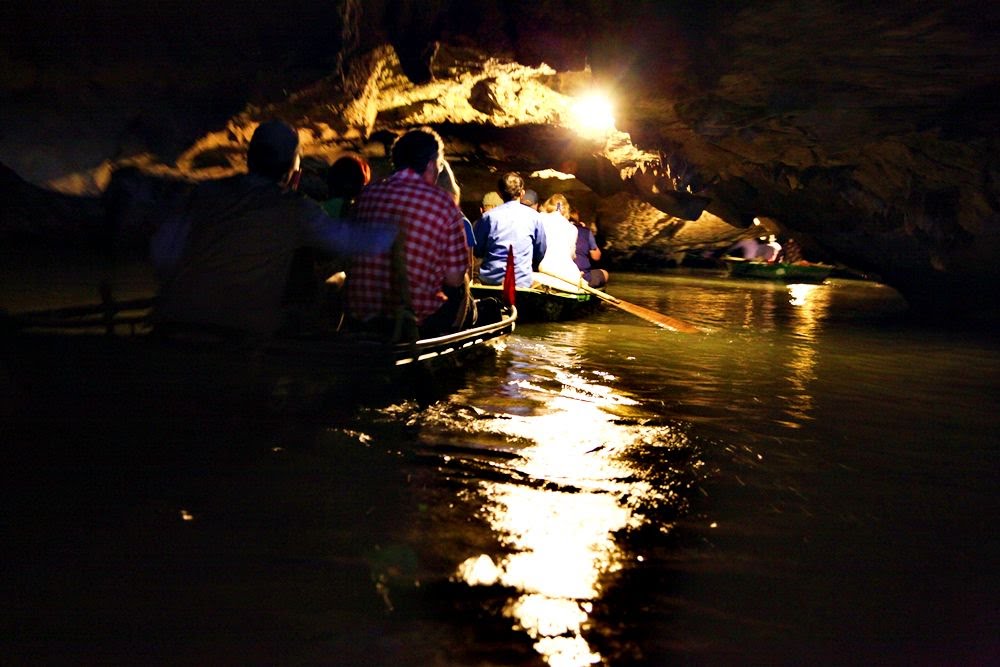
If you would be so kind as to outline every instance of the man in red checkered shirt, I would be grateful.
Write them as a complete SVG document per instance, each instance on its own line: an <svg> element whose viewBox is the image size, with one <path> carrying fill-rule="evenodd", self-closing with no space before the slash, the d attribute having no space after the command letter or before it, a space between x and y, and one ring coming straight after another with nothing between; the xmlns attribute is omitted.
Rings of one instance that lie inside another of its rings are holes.
<svg viewBox="0 0 1000 667"><path fill-rule="evenodd" d="M396 223L406 251L356 258L348 274L348 301L351 317L362 323L375 326L394 321L402 310L410 309L423 336L455 329L455 321L464 310L464 283L469 260L462 213L451 196L436 184L443 160L443 143L439 135L428 127L409 130L392 145L393 175L369 186L361 194L355 207L355 216L360 223Z"/></svg>

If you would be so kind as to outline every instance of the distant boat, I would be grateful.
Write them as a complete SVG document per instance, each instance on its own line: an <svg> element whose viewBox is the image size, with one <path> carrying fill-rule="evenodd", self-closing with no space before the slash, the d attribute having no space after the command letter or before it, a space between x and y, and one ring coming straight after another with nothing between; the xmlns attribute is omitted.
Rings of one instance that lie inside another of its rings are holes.
<svg viewBox="0 0 1000 667"><path fill-rule="evenodd" d="M822 283L836 267L819 263L799 262L795 263L775 262L767 262L736 257L726 256L721 259L726 262L728 276L736 278L744 278L792 283Z"/></svg>

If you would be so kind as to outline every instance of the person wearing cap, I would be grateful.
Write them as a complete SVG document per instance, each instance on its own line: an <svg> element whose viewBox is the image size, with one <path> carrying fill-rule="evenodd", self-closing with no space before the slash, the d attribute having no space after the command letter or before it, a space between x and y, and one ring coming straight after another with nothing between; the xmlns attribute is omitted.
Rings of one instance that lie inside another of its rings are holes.
<svg viewBox="0 0 1000 667"><path fill-rule="evenodd" d="M401 317L412 318L422 336L456 329L465 311L465 280L469 261L462 213L452 195L436 184L444 163L443 142L438 134L429 128L414 128L396 139L390 151L395 171L387 178L370 184L360 195L355 210L355 218L362 224L386 219L399 225L403 242L395 251L358 259L352 265L347 281L349 312L355 325L378 330L399 322Z"/></svg>
<svg viewBox="0 0 1000 667"><path fill-rule="evenodd" d="M498 192L494 191L490 191L485 193L481 201L480 212L481 215L494 208L503 204L503 200Z"/></svg>
<svg viewBox="0 0 1000 667"><path fill-rule="evenodd" d="M521 203L536 210L539 210L539 198L537 192L532 189L525 189L521 199Z"/></svg>
<svg viewBox="0 0 1000 667"><path fill-rule="evenodd" d="M533 283L533 271L546 252L546 237L538 212L520 202L524 192L524 179L515 172L507 172L499 179L498 189L504 203L486 212L475 227L476 244L474 255L482 260L479 273L480 281L488 285L501 285L505 276L508 248L513 248L515 282L517 287L530 287Z"/></svg>
<svg viewBox="0 0 1000 667"><path fill-rule="evenodd" d="M383 223L362 228L328 216L317 203L292 188L300 163L298 131L278 119L261 123L254 131L247 152L247 173L201 183L193 192L187 208L189 221L186 241L175 270L163 280L152 318L157 329L164 332L192 330L216 331L228 338L251 340L267 339L284 324L284 297L295 249L307 246L331 253L353 256L387 251L398 233L394 225Z"/></svg>
<svg viewBox="0 0 1000 667"><path fill-rule="evenodd" d="M475 223L472 224L469 230L471 236L469 240L471 257L471 265L470 272L473 282L480 282L479 277L480 260L475 255L475 248L476 244L475 229L480 223L484 214L494 208L503 204L503 200L498 192L494 191L487 191L481 199L480 214Z"/></svg>

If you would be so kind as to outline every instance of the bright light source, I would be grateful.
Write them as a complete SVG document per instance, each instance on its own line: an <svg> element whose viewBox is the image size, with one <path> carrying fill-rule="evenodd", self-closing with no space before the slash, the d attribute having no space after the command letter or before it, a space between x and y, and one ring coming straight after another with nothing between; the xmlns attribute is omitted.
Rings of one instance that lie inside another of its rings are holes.
<svg viewBox="0 0 1000 667"><path fill-rule="evenodd" d="M598 137L607 134L615 129L612 101L602 93L594 91L577 98L571 103L571 109L573 124L580 133L586 136Z"/></svg>

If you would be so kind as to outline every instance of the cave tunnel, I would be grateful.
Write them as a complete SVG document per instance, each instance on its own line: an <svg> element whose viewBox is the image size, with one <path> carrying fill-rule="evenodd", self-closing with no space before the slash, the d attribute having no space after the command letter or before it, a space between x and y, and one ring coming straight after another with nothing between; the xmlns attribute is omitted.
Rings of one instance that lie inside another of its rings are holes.
<svg viewBox="0 0 1000 667"><path fill-rule="evenodd" d="M559 191L598 229L613 276L608 293L704 327L694 334L666 330L607 304L572 322L522 322L485 364L418 397L359 390L367 370L351 357L336 399L314 409L330 369L311 355L303 364L317 382L296 382L287 359L279 359L277 381L243 394L256 360L199 349L149 353L139 336L82 336L6 336L0 357L0 414L5 500L0 662L14 664L660 665L669 664L998 664L997 516L1000 232L1000 3L974 0L621 2L456 0L290 0L282 3L7 0L0 10L0 316L93 303L99 279L115 283L115 299L150 304L148 237L182 206L193 184L244 172L247 143L260 121L281 117L299 130L305 195L326 198L323 171L345 150L363 154L385 176L392 139L412 126L431 126L444 138L470 220L503 171L517 170L543 198ZM791 235L809 259L832 264L851 277L816 285L731 280L713 262L736 241L764 234ZM599 90L611 108L575 106Z"/></svg>
<svg viewBox="0 0 1000 667"><path fill-rule="evenodd" d="M299 127L307 162L318 169L342 150L359 150L377 161L384 155L384 137L414 125L432 125L442 134L463 186L466 214L477 214L473 204L504 169L555 176L537 182L539 191L572 191L582 212L601 228L610 263L644 269L674 266L680 258L719 251L751 233L754 217L767 218L804 247L808 258L881 279L900 290L918 310L993 318L997 303L980 286L996 279L997 207L996 121L997 54L988 35L995 21L972 21L957 6L943 12L921 4L861 11L848 22L820 2L795 10L772 2L756 8L708 2L694 14L672 6L644 3L617 10L598 4L581 10L558 1L515 10L490 1L459 6L444 1L422 11L407 3L317 3L304 0L278 11L231 7L145 10L120 3L63 3L51 10L12 2L6 11L5 130L0 140L8 203L1 231L8 236L73 237L110 223L87 221L98 209L71 197L97 197L108 188L114 172L129 166L152 178L201 180L242 168L240 154L257 121L279 116ZM574 105L593 90L609 95L614 124L582 132L581 122L602 115L592 110L574 117ZM861 21L870 26L860 42L852 26ZM773 25L795 27L778 39Z"/></svg>

